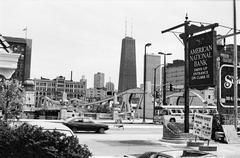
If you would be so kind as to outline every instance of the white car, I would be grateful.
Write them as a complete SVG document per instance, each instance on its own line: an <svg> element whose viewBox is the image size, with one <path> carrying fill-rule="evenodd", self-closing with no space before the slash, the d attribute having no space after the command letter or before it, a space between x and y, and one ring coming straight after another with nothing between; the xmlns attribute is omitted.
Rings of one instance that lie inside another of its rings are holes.
<svg viewBox="0 0 240 158"><path fill-rule="evenodd" d="M53 122L49 122L37 120L36 121L34 120L24 120L19 121L13 121L8 125L13 128L17 128L24 123L26 123L33 126L42 127L44 131L48 130L51 131L55 130L61 133L66 134L66 136L74 136L74 134L72 130L66 126L59 122L60 123Z"/></svg>
<svg viewBox="0 0 240 158"><path fill-rule="evenodd" d="M42 122L38 121L34 122L35 121L28 121L30 122L25 122L33 126L42 127L44 131L45 130L54 131L54 130L64 134L66 134L66 136L74 136L74 134L72 130L66 126L60 123L46 122Z"/></svg>

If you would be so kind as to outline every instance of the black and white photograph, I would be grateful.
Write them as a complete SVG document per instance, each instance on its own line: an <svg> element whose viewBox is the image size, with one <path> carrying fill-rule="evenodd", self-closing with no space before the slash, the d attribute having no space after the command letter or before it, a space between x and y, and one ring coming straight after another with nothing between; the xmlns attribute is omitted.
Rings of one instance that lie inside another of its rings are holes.
<svg viewBox="0 0 240 158"><path fill-rule="evenodd" d="M235 0L0 0L0 158L178 158L182 157L209 158L240 158L240 111L238 107L240 103L240 31L240 0Z"/></svg>

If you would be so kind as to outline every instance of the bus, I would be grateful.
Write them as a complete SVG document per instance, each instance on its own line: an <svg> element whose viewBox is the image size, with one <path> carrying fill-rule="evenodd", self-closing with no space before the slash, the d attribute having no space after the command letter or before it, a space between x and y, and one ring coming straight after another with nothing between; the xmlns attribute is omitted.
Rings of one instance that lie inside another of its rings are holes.
<svg viewBox="0 0 240 158"><path fill-rule="evenodd" d="M163 124L165 121L170 122L174 122L183 123L184 121L184 117L185 113L184 110L184 106L178 105L164 105L162 106L156 110L155 111L155 115L153 119L153 122ZM194 117L194 113L211 114L217 114L217 107L215 106L190 106L189 111L189 123L193 123Z"/></svg>

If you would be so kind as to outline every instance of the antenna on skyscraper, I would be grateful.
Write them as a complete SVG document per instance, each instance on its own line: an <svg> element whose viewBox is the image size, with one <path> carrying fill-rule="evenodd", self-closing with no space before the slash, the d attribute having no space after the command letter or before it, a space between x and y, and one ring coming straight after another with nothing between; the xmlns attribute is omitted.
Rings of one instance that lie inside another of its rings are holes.
<svg viewBox="0 0 240 158"><path fill-rule="evenodd" d="M131 37L133 37L133 19L131 17Z"/></svg>
<svg viewBox="0 0 240 158"><path fill-rule="evenodd" d="M127 35L127 18L126 16L125 23L125 38Z"/></svg>

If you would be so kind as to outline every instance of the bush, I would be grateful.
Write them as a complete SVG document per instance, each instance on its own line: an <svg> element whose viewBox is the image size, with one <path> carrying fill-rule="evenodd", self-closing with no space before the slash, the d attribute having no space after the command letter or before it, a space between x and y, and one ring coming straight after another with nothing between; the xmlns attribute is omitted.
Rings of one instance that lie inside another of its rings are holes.
<svg viewBox="0 0 240 158"><path fill-rule="evenodd" d="M92 155L87 146L85 145L80 145L78 139L74 136L68 137L64 134L60 133L56 131L51 132L47 131L44 131L40 128L26 124L24 124L19 127L15 129L11 129L6 123L0 121L0 157L9 158L23 158L21 157L28 158L87 158Z"/></svg>

